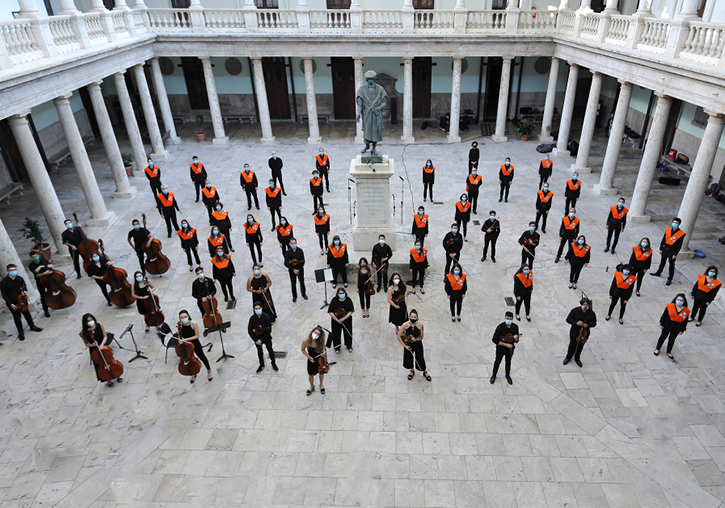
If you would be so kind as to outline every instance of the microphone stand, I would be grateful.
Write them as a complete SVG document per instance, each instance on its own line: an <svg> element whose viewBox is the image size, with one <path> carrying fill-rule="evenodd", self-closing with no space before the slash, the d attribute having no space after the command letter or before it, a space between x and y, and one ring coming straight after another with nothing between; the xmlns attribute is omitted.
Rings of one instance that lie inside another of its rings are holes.
<svg viewBox="0 0 725 508"><path fill-rule="evenodd" d="M401 181L401 206L400 204L401 212L401 226L403 223L404 217L404 212L403 208L404 204L404 181L403 177L399 175L399 177Z"/></svg>
<svg viewBox="0 0 725 508"><path fill-rule="evenodd" d="M136 355L128 361L129 363L134 361L134 360L139 358L148 359L145 355L146 353L140 351L136 342L134 336L132 332L133 324L127 325L127 327L117 340L114 336L114 341L116 342L120 349L124 350L135 351ZM126 333L130 333L134 346L134 350L132 350L122 347L119 341Z"/></svg>
<svg viewBox="0 0 725 508"><path fill-rule="evenodd" d="M235 358L235 356L226 353L223 340L223 335L222 331L230 328L231 324L230 322L224 322L217 325L213 325L205 330L205 333L212 333L218 331L222 348L222 354L217 360L217 362L227 358Z"/></svg>
<svg viewBox="0 0 725 508"><path fill-rule="evenodd" d="M350 220L350 225L354 224L353 223L352 207L351 192L351 187L350 182L355 183L355 180L348 178L348 184L347 188L348 192L349 210Z"/></svg>

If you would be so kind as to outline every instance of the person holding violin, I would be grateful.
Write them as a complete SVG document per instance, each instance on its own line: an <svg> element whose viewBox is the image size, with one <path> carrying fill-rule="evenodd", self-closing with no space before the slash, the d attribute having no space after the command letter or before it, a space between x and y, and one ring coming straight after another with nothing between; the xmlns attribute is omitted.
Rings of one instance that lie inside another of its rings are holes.
<svg viewBox="0 0 725 508"><path fill-rule="evenodd" d="M321 251L321 255L323 255L327 252L326 249L328 245L328 235L330 231L330 217L326 212L323 206L321 204L315 216L314 215L315 231L317 234Z"/></svg>
<svg viewBox="0 0 725 508"><path fill-rule="evenodd" d="M400 326L408 320L408 316L406 298L408 293L405 285L401 278L400 274L396 272L392 274L387 292L387 298L389 305L389 322L395 324L395 333L398 334Z"/></svg>
<svg viewBox="0 0 725 508"><path fill-rule="evenodd" d="M179 229L177 221L176 211L182 212L174 196L173 192L170 192L167 186L163 185L160 193L156 195L157 208L160 214L165 221L167 228L168 238L171 238L172 231L171 225L173 223L174 231L178 231Z"/></svg>
<svg viewBox="0 0 725 508"><path fill-rule="evenodd" d="M573 308L567 316L566 321L570 326L570 330L569 335L570 339L569 344L565 358L561 364L567 365L573 357L576 364L581 368L583 367L580 357L584 345L589 337L591 329L595 327L597 323L596 315L592 308L592 301L585 297L580 298L580 306Z"/></svg>
<svg viewBox="0 0 725 508"><path fill-rule="evenodd" d="M680 292L665 308L659 322L662 331L653 354L658 356L665 340L668 339L667 350L666 350L668 358L674 361L672 350L676 339L678 335L682 335L686 329L690 312L685 294Z"/></svg>
<svg viewBox="0 0 725 508"><path fill-rule="evenodd" d="M148 302L151 296L151 292L157 288L139 271L134 273L134 282L132 286L132 295L136 300L138 312L143 316L149 312L150 307ZM149 333L149 326L145 325L145 333Z"/></svg>
<svg viewBox="0 0 725 508"><path fill-rule="evenodd" d="M209 180L204 181L204 186L202 190L202 201L205 206L207 210L209 220L209 224L212 225L212 213L214 212L216 203L220 202L220 197L219 193Z"/></svg>
<svg viewBox="0 0 725 508"><path fill-rule="evenodd" d="M216 255L211 259L214 281L219 281L221 286L222 292L224 294L225 302L229 301L230 296L233 302L237 299L234 297L232 280L236 275L236 271L233 263L229 255L224 253L223 249L220 246L217 250Z"/></svg>
<svg viewBox="0 0 725 508"><path fill-rule="evenodd" d="M293 238L293 225L289 223L285 216L280 216L280 224L276 226L277 236L278 241L284 257L288 249L291 238Z"/></svg>
<svg viewBox="0 0 725 508"><path fill-rule="evenodd" d="M273 179L269 179L269 186L265 189L266 196L265 196L267 208L271 215L272 227L271 231L274 232L276 227L275 215L278 216L281 222L281 212L282 202L281 189L275 186Z"/></svg>
<svg viewBox="0 0 725 508"><path fill-rule="evenodd" d="M258 181L256 174L250 168L249 164L245 162L243 171L240 174L240 185L244 190L247 198L248 210L249 212L252 208L252 198L254 199L256 210L260 209L257 195Z"/></svg>
<svg viewBox="0 0 725 508"><path fill-rule="evenodd" d="M216 294L217 290L214 280L205 276L204 271L202 267L197 267L195 271L197 277L192 284L192 295L197 301L197 305L201 314L205 314L203 303Z"/></svg>
<svg viewBox="0 0 725 508"><path fill-rule="evenodd" d="M275 372L279 370L275 359L272 343L272 338L271 334L272 322L271 317L264 311L262 302L258 301L254 303L254 312L248 322L248 333L257 348L259 363L256 373L260 373L265 367L263 351L263 346L266 347L271 363L272 368Z"/></svg>
<svg viewBox="0 0 725 508"><path fill-rule="evenodd" d="M353 324L352 315L354 311L354 305L351 299L347 295L345 289L339 288L337 292L337 298L333 298L328 307L328 313L331 319L331 332L328 338L327 347L334 347L336 354L339 354L341 345L341 334L344 334L344 341L349 353L353 352L352 343L352 338Z"/></svg>
<svg viewBox="0 0 725 508"><path fill-rule="evenodd" d="M297 301L297 280L299 280L300 290L302 297L307 301L306 289L304 281L304 270L305 258L303 250L297 246L297 242L295 238L292 238L289 244L290 248L285 254L285 260L284 265L288 270L290 279L292 296L293 303Z"/></svg>
<svg viewBox="0 0 725 508"><path fill-rule="evenodd" d="M459 224L454 222L451 226L451 231L444 236L442 243L445 251L446 257L445 273L449 272L451 264L459 260L461 251L463 246L463 237L459 232Z"/></svg>
<svg viewBox="0 0 725 508"><path fill-rule="evenodd" d="M420 240L416 240L415 243L414 248L410 250L409 270L412 275L412 279L411 283L412 289L410 293L415 294L416 290L415 291L416 282L420 279L420 285L421 293L425 295L424 284L425 275L428 270L429 265L427 255L429 250L422 248Z"/></svg>
<svg viewBox="0 0 725 508"><path fill-rule="evenodd" d="M644 237L640 240L639 244L634 246L628 263L632 268L632 272L637 278L635 294L639 297L644 274L650 269L652 260L652 252L651 243L648 237Z"/></svg>
<svg viewBox="0 0 725 508"><path fill-rule="evenodd" d="M374 284L372 280L372 271L366 258L362 257L359 261L358 265L355 270L355 284L359 297L360 306L363 318L369 317L370 299L371 294L374 294Z"/></svg>
<svg viewBox="0 0 725 508"><path fill-rule="evenodd" d="M64 222L66 228L62 235L62 239L64 243L68 248L70 254L73 260L73 265L77 275L77 279L82 278L80 263L81 253L80 255L79 247L82 241L84 234L80 225L74 226L71 220L67 219Z"/></svg>
<svg viewBox="0 0 725 508"><path fill-rule="evenodd" d="M301 343L301 353L308 359L307 364L307 370L310 387L306 392L307 397L315 391L314 382L315 375L319 375L320 393L325 395L325 389L323 385L325 373L329 371L329 367L326 356L325 333L321 326L316 326Z"/></svg>
<svg viewBox="0 0 725 508"><path fill-rule="evenodd" d="M445 290L450 302L451 320L452 322L461 321L460 315L463 301L466 295L467 287L466 275L462 273L462 269L458 263L454 263L450 273L445 277Z"/></svg>
<svg viewBox="0 0 725 508"><path fill-rule="evenodd" d="M199 162L197 156L192 156L192 162L190 165L190 177L193 184L195 188L196 196L195 202L199 202L200 196L200 190L207 180L208 176L203 164Z"/></svg>
<svg viewBox="0 0 725 508"><path fill-rule="evenodd" d="M397 339L404 348L403 364L404 368L409 369L408 380L412 380L415 374L414 368L419 370L427 381L431 381L431 377L427 372L427 367L424 356L424 351L422 343L424 336L424 327L419 321L417 310L412 309L410 313L410 318L402 324L397 334Z"/></svg>
<svg viewBox="0 0 725 508"><path fill-rule="evenodd" d="M706 269L705 274L699 274L697 282L692 287L693 306L689 321L693 321L699 312L699 317L697 317L696 327L700 327L708 307L713 302L719 291L722 283L717 279L718 275L718 270L716 266L712 265Z"/></svg>
<svg viewBox="0 0 725 508"><path fill-rule="evenodd" d="M106 368L105 363L97 363L93 355L94 350L98 349L99 353L101 348L105 347L109 347L112 340L112 335L107 334L102 324L98 323L94 316L89 313L85 313L82 318L82 330L79 334L89 351L98 382L103 382L99 373L100 370ZM113 387L114 383L113 379L106 381L108 387ZM123 381L122 377L115 378L119 383Z"/></svg>
<svg viewBox="0 0 725 508"><path fill-rule="evenodd" d="M132 223L132 228L129 232L127 238L128 243L134 250L138 258L141 271L145 277L146 273L145 266L146 251L150 248L151 243L154 239L153 235L148 230L148 229L140 224L139 220L133 218Z"/></svg>
<svg viewBox="0 0 725 508"><path fill-rule="evenodd" d="M505 376L508 384L513 385L510 375L511 369L511 359L514 353L515 345L519 340L519 329L517 324L513 323L513 315L509 310L505 314L505 318L504 322L498 325L494 332L492 341L496 346L496 352L492 375L489 382L494 385L501 361L505 358Z"/></svg>
<svg viewBox="0 0 725 508"><path fill-rule="evenodd" d="M626 265L618 264L609 291L609 297L611 301L605 320L608 321L611 319L611 315L618 301L621 300L619 318L619 323L623 325L623 316L625 312L627 303L631 297L634 286L637 277L631 274L632 269L630 265Z"/></svg>
<svg viewBox="0 0 725 508"><path fill-rule="evenodd" d="M489 213L489 218L483 224L481 230L484 234L484 244L481 261L482 262L486 260L489 246L491 247L491 258L493 263L496 263L496 244L501 231L501 226L496 216L497 215L495 210L491 210Z"/></svg>
<svg viewBox="0 0 725 508"><path fill-rule="evenodd" d="M458 228L462 225L463 239L467 243L467 225L470 220L471 210L471 204L468 200L468 196L464 192L460 197L455 207L455 214L454 219Z"/></svg>
<svg viewBox="0 0 725 508"><path fill-rule="evenodd" d="M276 311L270 290L272 283L271 278L265 273L261 271L261 265L255 264L253 267L253 273L249 277L247 281L246 288L248 292L252 293L253 306L258 302L261 302L265 314L269 316L272 323L276 321L277 315Z"/></svg>
<svg viewBox="0 0 725 508"><path fill-rule="evenodd" d="M333 280L332 283L334 289L337 285L338 274L341 276L344 287L348 287L347 274L347 268L349 264L349 259L347 247L346 243L342 243L339 236L335 234L331 245L328 245L327 254L327 267L332 269Z"/></svg>
<svg viewBox="0 0 725 508"><path fill-rule="evenodd" d="M228 236L221 232L218 226L213 226L207 243L208 248L210 257L212 257L216 254L217 248L221 247L227 255L230 251L229 246Z"/></svg>
<svg viewBox="0 0 725 508"><path fill-rule="evenodd" d="M18 340L23 341L25 338L21 318L21 313L25 318L29 326L31 331L41 332L43 329L35 325L27 306L27 287L23 278L19 276L16 265L12 264L6 265L7 276L0 281L0 293L7 306L10 310L14 320L18 334Z"/></svg>
<svg viewBox="0 0 725 508"><path fill-rule="evenodd" d="M530 323L530 308L531 296L533 289L533 272L527 264L523 264L519 269L514 276L514 295L516 299L515 305L516 319L520 321L520 311L522 303L524 304L526 318Z"/></svg>
<svg viewBox="0 0 725 508"><path fill-rule="evenodd" d="M524 231L517 242L522 246L521 260L521 264L527 264L533 269L533 264L536 254L536 248L539 244L540 240L540 236L538 232L536 232L536 226L534 221L530 221L528 231Z"/></svg>
<svg viewBox="0 0 725 508"><path fill-rule="evenodd" d="M201 343L199 339L200 335L199 327L197 323L190 319L190 314L185 310L179 311L179 322L177 323L178 337L179 342L185 342L193 345L195 354L201 361L207 369L208 373L208 381L211 382L213 378L209 362L205 354ZM194 383L197 375L192 375L189 383Z"/></svg>
<svg viewBox="0 0 725 508"><path fill-rule="evenodd" d="M424 189L423 197L425 203L428 193L430 196L431 203L433 200L433 187L435 180L435 168L432 163L432 160L428 159L422 169L422 178Z"/></svg>
<svg viewBox="0 0 725 508"><path fill-rule="evenodd" d="M147 166L144 170L144 174L149 181L150 187L154 196L161 192L161 171L159 167L154 165L153 161L150 156L147 161Z"/></svg>
<svg viewBox="0 0 725 508"><path fill-rule="evenodd" d="M260 225L256 220L253 215L248 214L244 225L245 233L245 238L246 244L249 249L253 263L257 265L257 259L255 255L255 247L259 257L259 265L263 268L262 259L262 252L263 238Z"/></svg>
<svg viewBox="0 0 725 508"><path fill-rule="evenodd" d="M31 262L28 267L29 271L33 273L38 291L39 291L41 303L44 311L44 316L48 318L50 317L49 309L46 300L46 288L41 283L41 278L51 276L53 275L53 266L50 261L40 257L39 253L35 251L31 251L29 254L31 258Z"/></svg>
<svg viewBox="0 0 725 508"><path fill-rule="evenodd" d="M177 231L181 241L181 245L182 249L186 254L190 272L193 271L192 258L192 253L198 267L201 263L198 252L198 246L199 242L197 236L197 232L195 228L191 228L187 221L184 218L181 223L181 230Z"/></svg>
<svg viewBox="0 0 725 508"><path fill-rule="evenodd" d="M386 238L384 234L380 234L379 237L378 244L373 246L371 257L373 270L377 272L377 290L379 293L384 285L384 291L387 292L388 286L388 276L389 260L393 255L392 250L389 245L386 244Z"/></svg>
<svg viewBox="0 0 725 508"><path fill-rule="evenodd" d="M94 250L91 254L91 261L88 267L88 273L95 281L101 290L106 300L109 307L112 305L107 289L107 285L104 280L104 276L107 272L108 266L113 264L106 255Z"/></svg>
<svg viewBox="0 0 725 508"><path fill-rule="evenodd" d="M586 267L590 261L591 247L586 244L586 239L584 235L580 235L575 242L570 243L569 249L566 256L565 262L570 265L570 280L569 289L577 289L577 284L582 268Z"/></svg>

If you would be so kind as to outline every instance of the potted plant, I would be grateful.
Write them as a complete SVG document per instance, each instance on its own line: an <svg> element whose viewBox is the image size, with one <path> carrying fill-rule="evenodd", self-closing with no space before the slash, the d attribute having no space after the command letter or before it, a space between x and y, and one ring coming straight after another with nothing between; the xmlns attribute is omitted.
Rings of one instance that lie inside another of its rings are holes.
<svg viewBox="0 0 725 508"><path fill-rule="evenodd" d="M522 141L528 141L528 136L533 133L534 129L534 124L529 120L520 121L516 127Z"/></svg>
<svg viewBox="0 0 725 508"><path fill-rule="evenodd" d="M196 122L197 122L199 126L199 130L200 131L195 134L198 142L204 142L205 140L205 135L203 131L204 119L203 115L201 114L197 114L196 117Z"/></svg>
<svg viewBox="0 0 725 508"><path fill-rule="evenodd" d="M126 172L129 177L133 176L132 156L129 154L121 154L122 159Z"/></svg>
<svg viewBox="0 0 725 508"><path fill-rule="evenodd" d="M33 246L30 251L40 253L41 257L47 259L51 259L51 251L50 244L43 241L43 233L38 221L25 217L22 227L18 229L18 232L22 233L23 237L33 241Z"/></svg>

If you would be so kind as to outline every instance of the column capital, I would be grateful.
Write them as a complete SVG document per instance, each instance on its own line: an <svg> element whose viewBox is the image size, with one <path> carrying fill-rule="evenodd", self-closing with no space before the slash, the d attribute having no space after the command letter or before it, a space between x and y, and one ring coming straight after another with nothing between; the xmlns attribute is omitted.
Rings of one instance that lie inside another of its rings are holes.
<svg viewBox="0 0 725 508"><path fill-rule="evenodd" d="M62 95L53 99L54 104L58 105L60 104L65 105L63 104L69 103L69 99L72 97L72 93L70 94Z"/></svg>
<svg viewBox="0 0 725 508"><path fill-rule="evenodd" d="M622 81L621 79L617 81L621 84L622 88L632 89L633 87L633 83L623 80Z"/></svg>
<svg viewBox="0 0 725 508"><path fill-rule="evenodd" d="M664 91L654 91L655 94L658 98L658 102L661 101L668 102L666 103L671 103L674 99L670 96L666 95Z"/></svg>
<svg viewBox="0 0 725 508"><path fill-rule="evenodd" d="M570 67L572 68L576 68L578 69L580 67L579 64L573 63L569 63Z"/></svg>
<svg viewBox="0 0 725 508"><path fill-rule="evenodd" d="M362 61L364 57L358 56L354 56L351 58L355 61Z"/></svg>
<svg viewBox="0 0 725 508"><path fill-rule="evenodd" d="M454 56L453 59L455 61L461 61L466 57L460 56Z"/></svg>
<svg viewBox="0 0 725 508"><path fill-rule="evenodd" d="M140 63L133 65L133 68L138 69L140 69L142 71L145 64L145 62L141 63Z"/></svg>
<svg viewBox="0 0 725 508"><path fill-rule="evenodd" d="M309 56L305 56L300 58L304 61L309 61L313 60L314 57Z"/></svg>
<svg viewBox="0 0 725 508"><path fill-rule="evenodd" d="M199 56L198 58L203 62L210 62L211 58L211 56Z"/></svg>
<svg viewBox="0 0 725 508"><path fill-rule="evenodd" d="M601 79L603 75L601 72L591 70L592 76Z"/></svg>
<svg viewBox="0 0 725 508"><path fill-rule="evenodd" d="M102 81L95 81L97 82L92 82L85 86L88 87L92 87L94 88L99 87L102 85Z"/></svg>
<svg viewBox="0 0 725 508"><path fill-rule="evenodd" d="M28 119L28 115L30 115L30 110L8 117L8 123L12 125L24 125L29 123Z"/></svg>
<svg viewBox="0 0 725 508"><path fill-rule="evenodd" d="M262 57L250 57L253 63L261 63Z"/></svg>
<svg viewBox="0 0 725 508"><path fill-rule="evenodd" d="M411 62L413 61L415 57L403 57L404 62Z"/></svg>
<svg viewBox="0 0 725 508"><path fill-rule="evenodd" d="M510 63L515 57L507 56L508 57L503 57L503 61L505 61L506 63L506 61Z"/></svg>
<svg viewBox="0 0 725 508"><path fill-rule="evenodd" d="M703 110L708 116L708 124L709 122L718 123L725 123L725 115L707 110Z"/></svg>
<svg viewBox="0 0 725 508"><path fill-rule="evenodd" d="M561 60L558 57L554 56L552 56L552 62L557 61Z"/></svg>

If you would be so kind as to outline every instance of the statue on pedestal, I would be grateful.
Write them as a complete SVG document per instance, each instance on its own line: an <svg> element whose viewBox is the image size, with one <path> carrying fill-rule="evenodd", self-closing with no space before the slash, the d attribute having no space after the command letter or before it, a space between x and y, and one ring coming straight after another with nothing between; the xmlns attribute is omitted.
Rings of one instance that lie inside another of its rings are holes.
<svg viewBox="0 0 725 508"><path fill-rule="evenodd" d="M376 144L382 140L383 120L382 113L388 104L388 96L386 91L381 85L377 84L375 79L377 74L371 70L366 72L364 76L366 83L356 91L356 100L358 111L356 121L362 120L365 147L361 153L366 153L372 144L371 155L375 158L379 157L379 153L376 150Z"/></svg>

